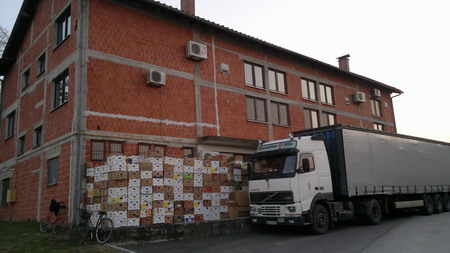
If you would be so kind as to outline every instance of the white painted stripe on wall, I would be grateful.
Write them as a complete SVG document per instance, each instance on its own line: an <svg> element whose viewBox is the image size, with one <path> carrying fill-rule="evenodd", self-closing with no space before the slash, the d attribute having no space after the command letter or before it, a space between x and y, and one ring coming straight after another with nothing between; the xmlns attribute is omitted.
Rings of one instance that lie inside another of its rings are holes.
<svg viewBox="0 0 450 253"><path fill-rule="evenodd" d="M130 120L143 122L160 123L167 125L173 125L191 127L199 125L203 127L213 128L217 128L217 126L213 124L206 123L186 122L182 122L170 120L165 119L165 120L144 117L138 116L131 116L116 114L105 113L90 111L86 111L84 116L94 116L111 118L120 119Z"/></svg>

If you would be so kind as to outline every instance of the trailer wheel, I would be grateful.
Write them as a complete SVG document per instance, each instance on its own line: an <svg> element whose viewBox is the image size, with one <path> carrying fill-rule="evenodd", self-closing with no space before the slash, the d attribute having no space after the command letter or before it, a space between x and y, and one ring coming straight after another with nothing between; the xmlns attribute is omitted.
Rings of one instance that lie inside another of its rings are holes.
<svg viewBox="0 0 450 253"><path fill-rule="evenodd" d="M443 212L447 212L450 211L450 198L448 194L446 193L445 192L442 196L443 206Z"/></svg>
<svg viewBox="0 0 450 253"><path fill-rule="evenodd" d="M366 220L369 225L377 225L381 223L382 219L382 210L380 205L378 201L374 199L370 199L367 204L368 215L366 216Z"/></svg>
<svg viewBox="0 0 450 253"><path fill-rule="evenodd" d="M312 233L317 235L326 233L328 230L330 221L327 209L322 205L317 203L313 209L311 219L311 224L310 229Z"/></svg>
<svg viewBox="0 0 450 253"><path fill-rule="evenodd" d="M434 194L433 198L434 208L434 212L435 214L442 213L443 209L443 202L441 196L438 194Z"/></svg>
<svg viewBox="0 0 450 253"><path fill-rule="evenodd" d="M424 201L424 205L422 211L423 214L426 215L432 215L434 211L434 205L432 197L429 195L425 195L423 201Z"/></svg>

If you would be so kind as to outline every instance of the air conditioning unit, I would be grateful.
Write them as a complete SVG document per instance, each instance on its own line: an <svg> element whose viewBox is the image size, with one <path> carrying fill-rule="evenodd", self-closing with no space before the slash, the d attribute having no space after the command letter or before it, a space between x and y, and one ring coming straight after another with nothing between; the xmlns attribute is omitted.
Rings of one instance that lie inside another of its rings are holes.
<svg viewBox="0 0 450 253"><path fill-rule="evenodd" d="M201 150L203 151L198 151L198 158L203 160L204 159L206 158L207 159L213 156L216 156L220 154L220 153L215 151Z"/></svg>
<svg viewBox="0 0 450 253"><path fill-rule="evenodd" d="M166 84L166 80L165 73L155 70L150 70L147 74L147 84L149 84L157 86L162 86Z"/></svg>
<svg viewBox="0 0 450 253"><path fill-rule="evenodd" d="M354 103L365 103L366 101L365 93L361 92L356 92L354 95Z"/></svg>
<svg viewBox="0 0 450 253"><path fill-rule="evenodd" d="M373 97L377 98L381 97L381 91L378 89L373 89L372 92Z"/></svg>
<svg viewBox="0 0 450 253"><path fill-rule="evenodd" d="M207 46L203 44L197 42L191 41L189 41L186 46L186 57L195 60L202 60L207 59Z"/></svg>

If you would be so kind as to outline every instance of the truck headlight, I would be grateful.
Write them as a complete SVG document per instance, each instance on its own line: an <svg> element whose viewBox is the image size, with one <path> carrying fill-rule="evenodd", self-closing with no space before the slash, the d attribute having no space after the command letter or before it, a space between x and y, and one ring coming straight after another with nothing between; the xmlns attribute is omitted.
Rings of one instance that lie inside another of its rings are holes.
<svg viewBox="0 0 450 253"><path fill-rule="evenodd" d="M256 213L257 211L256 207L251 207L250 210L251 213Z"/></svg>
<svg viewBox="0 0 450 253"><path fill-rule="evenodd" d="M293 213L296 212L296 207L294 206L289 206L287 207L288 211L289 212Z"/></svg>

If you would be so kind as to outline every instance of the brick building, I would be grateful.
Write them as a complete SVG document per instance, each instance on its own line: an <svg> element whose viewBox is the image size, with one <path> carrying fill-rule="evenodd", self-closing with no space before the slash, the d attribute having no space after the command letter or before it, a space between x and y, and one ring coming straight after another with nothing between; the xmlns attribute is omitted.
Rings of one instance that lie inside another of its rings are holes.
<svg viewBox="0 0 450 253"><path fill-rule="evenodd" d="M99 163L105 161L107 154L142 155L153 149L163 149L167 155L174 157L199 156L214 152L227 155L252 153L258 139L269 140L284 138L291 132L308 128L340 123L392 132L396 131L395 120L391 95L400 94L401 90L349 71L348 55L339 58L339 68L254 38L195 16L193 0L182 3L182 11L151 0L39 0L25 0L20 11L8 43L0 61L0 75L4 75L1 102L0 178L1 192L0 220L13 220L38 219L45 213L52 198L68 203L70 218L81 201L83 168L86 162ZM6 198L8 188L16 192L16 202L7 203Z"/></svg>

